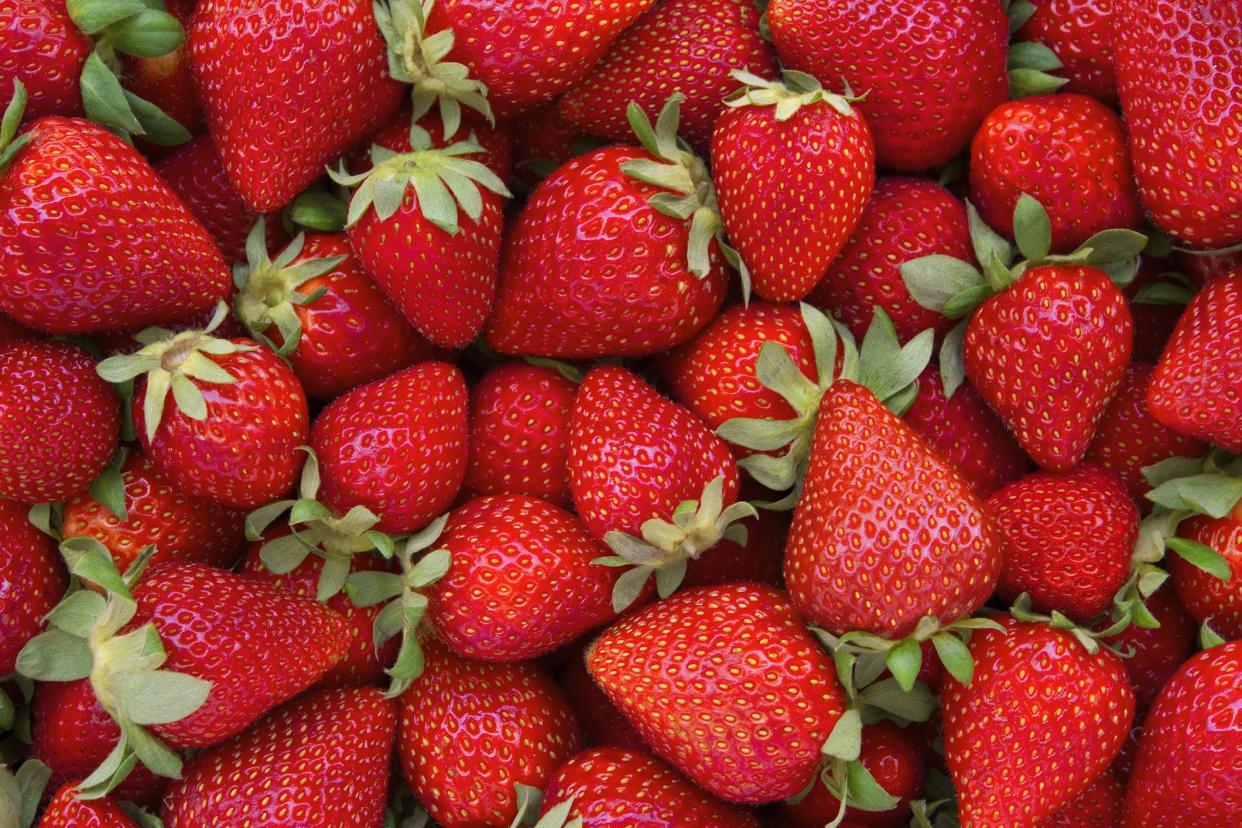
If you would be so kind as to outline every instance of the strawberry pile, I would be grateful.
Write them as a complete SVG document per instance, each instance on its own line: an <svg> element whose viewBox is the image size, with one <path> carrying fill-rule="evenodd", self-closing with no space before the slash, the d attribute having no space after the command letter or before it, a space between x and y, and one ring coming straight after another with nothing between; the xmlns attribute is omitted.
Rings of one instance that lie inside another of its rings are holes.
<svg viewBox="0 0 1242 828"><path fill-rule="evenodd" d="M1242 4L1223 0L0 0L0 828L898 828L1227 828L1242 814Z"/></svg>

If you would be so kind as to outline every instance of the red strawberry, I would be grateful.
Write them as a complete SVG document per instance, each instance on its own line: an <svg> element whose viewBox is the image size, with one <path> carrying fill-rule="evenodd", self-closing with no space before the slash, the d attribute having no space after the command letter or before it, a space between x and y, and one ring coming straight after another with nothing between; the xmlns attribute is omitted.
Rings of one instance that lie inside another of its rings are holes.
<svg viewBox="0 0 1242 828"><path fill-rule="evenodd" d="M1130 561L1139 526L1139 513L1122 480L1113 472L1088 464L1067 472L1034 472L990 495L984 507L1001 539L1003 564L996 593L1009 604L1023 593L1029 595L1034 606L1041 611L1056 610L1077 621L1086 621L1111 607L1113 598L1130 574Z"/></svg>
<svg viewBox="0 0 1242 828"><path fill-rule="evenodd" d="M708 174L701 160L676 146L677 99L674 95L653 129L639 108L632 108L632 119L646 148L614 147L596 150L566 163L541 183L531 196L506 239L496 304L485 331L488 345L503 353L568 358L650 355L685 341L703 327L720 308L727 281L723 255L711 236L720 227ZM677 218L656 207L678 196Z"/></svg>
<svg viewBox="0 0 1242 828"><path fill-rule="evenodd" d="M1151 378L1148 388L1148 405L1153 416L1162 423L1184 434L1214 443L1234 452L1242 452L1242 268L1228 277L1214 281L1197 294L1183 314Z"/></svg>
<svg viewBox="0 0 1242 828"><path fill-rule="evenodd" d="M390 533L408 533L423 528L454 502L464 477L468 456L467 391L460 371L454 366L440 362L424 362L388 377L351 390L324 409L314 423L310 442L319 459L322 482L321 502L342 516L358 504L367 507L379 520L374 529Z"/></svg>
<svg viewBox="0 0 1242 828"><path fill-rule="evenodd" d="M1025 623L1001 615L1002 629L977 630L968 643L976 668L968 687L949 677L942 691L945 757L958 797L962 828L1008 825L1039 825L1085 791L1112 763L1126 738L1134 713L1134 699L1120 658L1092 643L1093 653L1073 633L1041 623Z"/></svg>
<svg viewBox="0 0 1242 828"><path fill-rule="evenodd" d="M784 64L827 81L842 77L867 98L857 104L873 128L879 165L900 170L921 170L943 165L965 147L986 114L1008 96L1006 71L1008 26L1002 5L988 0L930 0L859 4L842 0L773 0L767 11L776 49Z"/></svg>
<svg viewBox="0 0 1242 828"><path fill-rule="evenodd" d="M1121 825L1125 828L1172 824L1191 828L1211 828L1233 822L1242 806L1242 731L1235 726L1237 711L1242 704L1242 641L1234 641L1202 651L1184 663L1164 687L1147 718L1127 790Z"/></svg>
<svg viewBox="0 0 1242 828"><path fill-rule="evenodd" d="M584 741L587 746L626 748L640 752L648 751L642 738L626 718L608 698L591 677L586 668L584 653L581 648L577 648L558 677L559 684L583 729Z"/></svg>
<svg viewBox="0 0 1242 828"><path fill-rule="evenodd" d="M519 661L542 655L615 618L610 601L617 571L591 562L609 553L572 514L543 501L517 494L475 499L453 511L436 545L451 555L447 572L428 590L428 616L438 636L459 655L487 661Z"/></svg>
<svg viewBox="0 0 1242 828"><path fill-rule="evenodd" d="M128 816L114 798L106 797L90 800L78 799L76 782L68 782L56 790L38 822L38 828L138 828L138 824Z"/></svg>
<svg viewBox="0 0 1242 828"><path fill-rule="evenodd" d="M1214 631L1228 639L1242 638L1242 500L1229 513L1216 519L1208 515L1194 516L1181 522L1177 531L1178 537L1201 544L1217 552L1228 566L1228 579L1222 579L1189 562L1180 555L1169 556L1166 560L1177 593L1189 614L1198 621L1209 623Z"/></svg>
<svg viewBox="0 0 1242 828"><path fill-rule="evenodd" d="M1185 243L1202 248L1226 247L1242 240L1242 194L1236 186L1239 161L1236 136L1242 129L1242 100L1228 91L1242 86L1242 8L1233 0L1117 0L1115 18L1123 34L1115 43L1115 64L1122 108L1128 127L1132 156L1142 201L1156 226Z"/></svg>
<svg viewBox="0 0 1242 828"><path fill-rule="evenodd" d="M700 153L708 151L713 127L724 106L723 99L738 86L730 71L740 69L764 78L775 77L777 66L770 46L759 35L759 10L750 0L664 0L634 23L587 76L559 100L559 111L564 120L585 132L616 142L628 142L632 137L625 110L632 101L654 118L670 95L678 91L687 97L682 112L682 135Z"/></svg>
<svg viewBox="0 0 1242 828"><path fill-rule="evenodd" d="M731 802L768 802L791 796L804 789L821 761L820 748L843 713L844 701L830 657L815 643L784 594L770 588L741 584L688 590L621 619L606 630L587 651L587 668L613 703L624 712L655 752L713 795Z"/></svg>
<svg viewBox="0 0 1242 828"><path fill-rule="evenodd" d="M742 71L733 75L746 87L730 99L713 132L711 160L724 227L748 269L755 293L771 302L803 299L823 277L861 218L875 178L875 160L868 123L852 105L853 98L828 93L811 76L785 72L784 82L768 81Z"/></svg>
<svg viewBox="0 0 1242 828"><path fill-rule="evenodd" d="M17 340L0 343L0 495L32 503L59 501L77 493L100 473L116 451L120 428L119 403L105 382L95 375L95 362L86 351L64 342Z"/></svg>
<svg viewBox="0 0 1242 828"><path fill-rule="evenodd" d="M283 0L205 0L198 4L188 36L189 52L205 116L231 182L250 208L261 213L282 207L322 173L324 167L378 127L398 108L403 87L388 75L385 45L370 4L353 0L330 0L308 7L294 6Z"/></svg>
<svg viewBox="0 0 1242 828"><path fill-rule="evenodd" d="M157 107L166 115L183 127L189 135L197 136L205 130L191 71L188 43L182 38L177 47L162 55L151 57L128 54L121 57L122 72L126 88ZM162 8L188 31L195 10L196 0L165 0Z"/></svg>
<svg viewBox="0 0 1242 828"><path fill-rule="evenodd" d="M26 517L29 507L9 499L0 499L0 588L0 675L7 676L14 672L17 655L23 646L42 629L44 616L59 602L69 584L54 542L33 526Z"/></svg>
<svg viewBox="0 0 1242 828"><path fill-rule="evenodd" d="M946 317L917 304L906 289L899 268L900 263L926 255L940 255L973 261L966 209L960 200L935 183L924 179L886 177L878 179L871 197L854 232L807 300L845 324L856 337L862 338L878 305L891 317L901 341L909 340L925 329L934 327L942 333L952 325Z"/></svg>
<svg viewBox="0 0 1242 828"><path fill-rule="evenodd" d="M8 108L16 80L20 80L31 95L25 116L32 120L48 115L77 115L83 112L78 80L83 66L92 49L92 41L81 33L68 14L64 0L3 0L0 4L0 54L5 55L0 74L0 108Z"/></svg>
<svg viewBox="0 0 1242 828"><path fill-rule="evenodd" d="M1103 104L1085 95L1057 94L1004 103L988 115L971 142L970 197L983 219L1001 233L1012 238L1014 210L1021 195L1028 194L1049 208L1053 252L1069 253L1097 232L1117 227L1136 229L1143 223L1121 119Z"/></svg>
<svg viewBox="0 0 1242 828"><path fill-rule="evenodd" d="M382 823L387 797L390 756L397 724L395 705L374 688L345 688L322 691L302 698L274 712L242 734L195 756L185 767L184 776L169 787L160 815L166 828L198 828L209 825L251 826L285 824L367 828Z"/></svg>
<svg viewBox="0 0 1242 828"><path fill-rule="evenodd" d="M35 122L8 147L24 145L9 159L0 179L0 260L0 309L23 325L50 333L83 333L164 322L207 309L227 293L228 269L205 229L134 148L100 126L76 119L49 117Z"/></svg>
<svg viewBox="0 0 1242 828"><path fill-rule="evenodd" d="M583 828L614 828L621 825L648 826L652 828L759 828L759 819L746 811L720 802L708 796L666 764L641 752L618 747L604 747L580 753L558 768L549 783L542 807L544 815L561 803L569 803L566 819L580 818Z"/></svg>
<svg viewBox="0 0 1242 828"><path fill-rule="evenodd" d="M1088 788L1041 824L1038 828L1114 828L1119 824L1125 788L1124 783L1112 769L1102 775Z"/></svg>
<svg viewBox="0 0 1242 828"><path fill-rule="evenodd" d="M1150 705L1167 680L1187 658L1193 646L1197 627L1180 602L1173 588L1166 587L1158 590L1145 600L1146 609L1160 625L1149 629L1133 624L1114 637L1108 639L1108 644L1127 657L1123 662L1134 691L1138 708L1143 711Z"/></svg>
<svg viewBox="0 0 1242 828"><path fill-rule="evenodd" d="M315 234L297 237L273 260L268 256L264 234L264 223L261 219L252 232L253 259L234 270L239 292L235 303L238 317L257 337L265 337L289 362L309 398L330 400L356 386L380 378L431 356L434 349L414 330L368 277L353 254L344 234Z"/></svg>
<svg viewBox="0 0 1242 828"><path fill-rule="evenodd" d="M1038 43L1048 48L1062 64L1055 73L1067 79L1063 91L1087 94L1104 103L1113 104L1117 99L1117 83L1113 63L1113 44L1117 0L1028 0L1034 11L1017 33L1017 40Z"/></svg>
<svg viewBox="0 0 1242 828"><path fill-rule="evenodd" d="M568 505L570 499L567 466L570 416L577 385L555 368L516 362L508 362L491 368L471 389L470 412L470 458L465 480L465 489L475 495L515 494L531 495L558 505Z"/></svg>
<svg viewBox="0 0 1242 828"><path fill-rule="evenodd" d="M505 828L514 820L518 805L515 782L543 789L557 766L578 751L580 742L577 724L560 690L545 673L530 664L494 664L470 661L454 656L439 645L426 642L426 670L402 696L397 752L402 775L434 821L445 828Z"/></svg>

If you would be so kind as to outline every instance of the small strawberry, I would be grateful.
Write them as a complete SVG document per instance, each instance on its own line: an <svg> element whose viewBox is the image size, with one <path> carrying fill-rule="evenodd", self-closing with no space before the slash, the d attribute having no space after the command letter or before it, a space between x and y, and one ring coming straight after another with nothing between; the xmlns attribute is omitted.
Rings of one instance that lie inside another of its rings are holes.
<svg viewBox="0 0 1242 828"><path fill-rule="evenodd" d="M0 575L0 677L14 673L16 658L22 647L42 629L44 616L60 601L68 584L64 569L53 541L33 526L27 518L29 507L9 499L0 499Z"/></svg>
<svg viewBox="0 0 1242 828"><path fill-rule="evenodd" d="M805 788L821 762L821 748L842 716L845 703L831 659L811 637L786 597L772 588L743 584L687 590L621 619L606 630L587 650L587 668L612 702L624 712L656 753L713 795L730 802L768 802L792 796Z"/></svg>
<svg viewBox="0 0 1242 828"><path fill-rule="evenodd" d="M1169 678L1187 658L1193 647L1197 626L1182 605L1173 588L1163 587L1146 598L1146 609L1159 626L1148 628L1133 623L1119 634L1105 641L1126 657L1123 662L1135 694L1138 710L1146 710Z"/></svg>
<svg viewBox="0 0 1242 828"><path fill-rule="evenodd" d="M1124 782L1113 769L1104 773L1084 791L1041 824L1038 828L1115 828L1119 824L1125 789Z"/></svg>
<svg viewBox="0 0 1242 828"><path fill-rule="evenodd" d="M828 93L813 77L797 72L784 72L783 81L770 81L740 70L733 75L745 87L729 98L712 134L711 164L725 230L748 269L755 293L771 301L801 300L821 280L862 217L875 177L875 160L868 123L852 105L856 98Z"/></svg>
<svg viewBox="0 0 1242 828"><path fill-rule="evenodd" d="M78 799L76 782L67 782L57 790L44 810L38 824L38 828L138 828L138 823L131 819L114 798L109 796L91 800Z"/></svg>
<svg viewBox="0 0 1242 828"><path fill-rule="evenodd" d="M6 57L0 73L0 107L9 107L15 80L20 80L31 96L25 116L32 120L49 115L82 115L82 104L78 86L79 76L92 48L92 43L73 22L62 0L5 0L0 6L0 53Z"/></svg>
<svg viewBox="0 0 1242 828"><path fill-rule="evenodd" d="M166 828L199 828L210 825L245 827L284 824L369 828L382 822L386 804L391 751L397 724L395 705L374 688L344 688L320 691L284 706L233 739L198 754L185 765L183 777L169 786L160 815Z"/></svg>
<svg viewBox="0 0 1242 828"><path fill-rule="evenodd" d="M89 353L69 343L26 340L0 342L0 496L35 503L59 501L76 494L102 472L117 449L120 427L119 403L113 393L95 373L95 362Z"/></svg>
<svg viewBox="0 0 1242 828"><path fill-rule="evenodd" d="M1117 82L1113 62L1113 44L1116 9L1119 4L1116 0L1027 0L1031 12L1017 32L1017 41L1038 43L1050 50L1061 64L1056 73L1069 81L1061 88L1066 92L1087 94L1106 104L1115 104L1117 100ZM1010 3L1010 8L1019 7L1019 3Z"/></svg>

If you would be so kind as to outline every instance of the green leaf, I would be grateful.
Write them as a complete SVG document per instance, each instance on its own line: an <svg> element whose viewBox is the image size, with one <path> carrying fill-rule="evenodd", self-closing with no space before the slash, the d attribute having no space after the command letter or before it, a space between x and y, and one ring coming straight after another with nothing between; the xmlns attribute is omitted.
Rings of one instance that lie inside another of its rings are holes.
<svg viewBox="0 0 1242 828"><path fill-rule="evenodd" d="M935 254L904 262L899 268L908 293L922 306L941 313L949 300L966 290L984 285L983 276L976 268L957 258L940 254Z"/></svg>
<svg viewBox="0 0 1242 828"><path fill-rule="evenodd" d="M858 759L861 750L862 728L861 717L857 709L851 708L846 710L836 722L828 738L821 747L822 754L847 761L854 761Z"/></svg>
<svg viewBox="0 0 1242 828"><path fill-rule="evenodd" d="M90 674L94 661L89 644L85 640L58 629L51 629L36 636L28 641L18 654L16 662L17 673L37 681L72 681L84 678Z"/></svg>
<svg viewBox="0 0 1242 828"><path fill-rule="evenodd" d="M932 635L931 641L942 664L949 673L960 683L964 685L970 685L973 677L974 663L968 648L957 635L950 632L942 632Z"/></svg>
<svg viewBox="0 0 1242 828"><path fill-rule="evenodd" d="M138 725L165 724L181 720L196 711L205 703L211 688L211 682L190 675L164 670L126 670L112 673L108 679L121 715Z"/></svg>
<svg viewBox="0 0 1242 828"><path fill-rule="evenodd" d="M1224 582L1229 582L1231 578L1231 572L1229 564L1219 552L1199 542L1179 537L1171 537L1167 539L1167 546L1188 563Z"/></svg>
<svg viewBox="0 0 1242 828"><path fill-rule="evenodd" d="M1013 214L1014 234L1019 251L1030 261L1038 261L1043 259L1049 254L1051 247L1051 229L1050 220L1044 207L1034 198L1024 192L1019 198Z"/></svg>
<svg viewBox="0 0 1242 828"><path fill-rule="evenodd" d="M124 91L115 75L106 67L97 49L88 56L84 64L79 81L85 112L90 119L102 125L126 134L143 134L143 128L131 110Z"/></svg>
<svg viewBox="0 0 1242 828"><path fill-rule="evenodd" d="M919 642L910 637L903 640L886 653L886 665L903 690L910 691L913 687L918 675L922 661L922 654Z"/></svg>

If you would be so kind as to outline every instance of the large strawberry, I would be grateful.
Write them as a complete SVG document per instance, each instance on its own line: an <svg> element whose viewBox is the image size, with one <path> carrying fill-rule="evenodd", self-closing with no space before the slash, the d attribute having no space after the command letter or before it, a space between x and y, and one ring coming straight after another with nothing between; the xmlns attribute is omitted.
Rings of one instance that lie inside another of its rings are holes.
<svg viewBox="0 0 1242 828"><path fill-rule="evenodd" d="M29 507L12 500L0 498L0 618L0 677L13 674L17 656L22 647L41 630L44 617L60 600L67 586L65 571L52 540L33 526L26 517Z"/></svg>
<svg viewBox="0 0 1242 828"><path fill-rule="evenodd" d="M771 302L803 299L820 280L857 225L870 196L875 174L875 158L868 123L851 103L856 99L827 92L814 78L802 73L785 72L783 81L770 81L739 70L733 74L745 87L728 101L713 131L711 161L722 218L731 242L748 268L755 293Z"/></svg>
<svg viewBox="0 0 1242 828"><path fill-rule="evenodd" d="M679 96L672 97L653 127L638 106L629 108L630 120L645 148L611 147L597 150L567 162L542 182L531 196L505 241L496 305L485 331L488 344L504 353L567 358L649 355L687 341L718 311L726 289L725 249L713 238L723 226L715 209L715 195L704 163L676 142Z"/></svg>
<svg viewBox="0 0 1242 828"><path fill-rule="evenodd" d="M655 752L713 795L731 802L768 802L791 796L803 790L817 773L822 748L844 712L844 697L831 659L810 636L786 596L770 588L743 584L687 590L613 623L587 651L588 669L612 702L624 712Z"/></svg>
<svg viewBox="0 0 1242 828"><path fill-rule="evenodd" d="M922 170L942 165L963 149L986 114L1008 96L1006 71L1008 26L1002 5L992 0L902 0L880 3L857 3L846 0L773 0L767 11L775 47L784 64L828 82L842 77L867 98L857 104L873 127L878 162L884 167L905 170Z"/></svg>
<svg viewBox="0 0 1242 828"><path fill-rule="evenodd" d="M47 115L78 115L82 113L82 104L78 88L79 75L92 47L90 40L74 24L62 0L5 0L0 5L0 53L5 54L5 62L0 71L0 106L8 107L13 93L14 80L20 80L30 95L26 116L32 120Z"/></svg>
<svg viewBox="0 0 1242 828"><path fill-rule="evenodd" d="M77 493L102 472L116 451L120 428L119 403L105 382L95 375L95 362L88 352L68 343L25 340L0 343L0 495L33 503L62 500Z"/></svg>
<svg viewBox="0 0 1242 828"><path fill-rule="evenodd" d="M1114 19L1124 23L1124 34L1115 40L1115 64L1122 108L1129 130L1130 144L1140 195L1154 223L1162 230L1195 247L1220 248L1242 241L1242 193L1237 186L1237 168L1241 162L1236 136L1242 128L1242 99L1233 92L1242 85L1242 7L1233 0L1118 0Z"/></svg>
<svg viewBox="0 0 1242 828"><path fill-rule="evenodd" d="M382 124L399 105L403 87L389 75L385 47L371 4L362 0L328 0L308 6L293 6L283 0L206 0L198 4L188 38L192 64L206 119L231 182L252 210L263 212L281 208L322 173L324 167Z"/></svg>
<svg viewBox="0 0 1242 828"><path fill-rule="evenodd" d="M1126 738L1134 715L1134 698L1120 659L1084 634L1000 616L1001 629L979 630L968 644L976 665L973 680L967 685L948 678L942 692L945 758L957 792L962 828L1007 825L1036 827L1089 787L1111 765Z"/></svg>
<svg viewBox="0 0 1242 828"><path fill-rule="evenodd" d="M1018 41L1038 43L1049 49L1061 63L1056 73L1067 79L1063 91L1087 94L1104 103L1113 104L1117 99L1117 82L1113 62L1113 43L1117 0L1027 0L1029 15L1017 32ZM1022 3L1009 3L1012 16Z"/></svg>
<svg viewBox="0 0 1242 828"><path fill-rule="evenodd" d="M338 828L370 828L382 822L386 804L391 751L397 724L395 705L374 688L345 688L321 691L304 697L280 709L230 741L201 752L185 765L183 776L168 788L160 815L166 828L199 828L210 825L229 825L241 828L273 824L317 825Z"/></svg>

